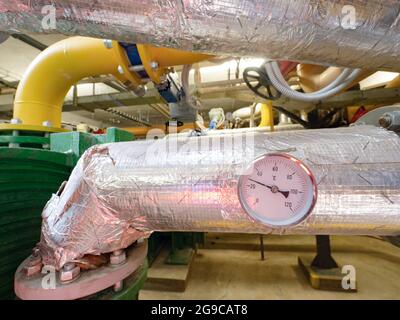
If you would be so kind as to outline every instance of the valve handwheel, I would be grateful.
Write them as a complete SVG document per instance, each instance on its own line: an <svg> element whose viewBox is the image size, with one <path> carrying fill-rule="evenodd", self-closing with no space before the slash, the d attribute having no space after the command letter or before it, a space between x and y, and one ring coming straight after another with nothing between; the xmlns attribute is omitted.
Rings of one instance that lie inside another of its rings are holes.
<svg viewBox="0 0 400 320"><path fill-rule="evenodd" d="M257 68L259 67L249 67L244 70L243 74L243 78L246 84L249 88L251 90L256 94L265 99L270 100L276 100L281 97L281 93L274 88L266 72L263 67Z"/></svg>

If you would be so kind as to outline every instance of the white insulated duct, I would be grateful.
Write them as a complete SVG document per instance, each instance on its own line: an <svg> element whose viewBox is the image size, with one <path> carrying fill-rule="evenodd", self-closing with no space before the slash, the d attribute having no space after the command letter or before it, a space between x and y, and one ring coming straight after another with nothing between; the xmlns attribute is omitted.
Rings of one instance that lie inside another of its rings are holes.
<svg viewBox="0 0 400 320"><path fill-rule="evenodd" d="M54 195L43 210L41 253L47 263L59 267L86 254L98 254L123 248L154 231L181 231L296 234L357 235L400 235L400 140L397 134L367 125L347 128L283 132L194 137L185 137L174 135L159 140L116 143L96 146L88 150L79 161L61 195ZM252 219L241 206L238 197L237 184L243 168L260 155L276 152L287 153L303 161L314 174L318 183L318 200L312 214L298 225L281 229L272 229Z"/></svg>
<svg viewBox="0 0 400 320"><path fill-rule="evenodd" d="M399 57L400 29L400 2L396 0L377 1L373 0L244 0L172 0L166 1L144 0L104 0L100 1L86 0L0 0L0 31L13 32L59 32L71 35L80 35L112 39L137 43L150 43L161 46L177 48L182 50L241 56L253 56L358 68L400 71ZM54 10L48 7L52 4Z"/></svg>

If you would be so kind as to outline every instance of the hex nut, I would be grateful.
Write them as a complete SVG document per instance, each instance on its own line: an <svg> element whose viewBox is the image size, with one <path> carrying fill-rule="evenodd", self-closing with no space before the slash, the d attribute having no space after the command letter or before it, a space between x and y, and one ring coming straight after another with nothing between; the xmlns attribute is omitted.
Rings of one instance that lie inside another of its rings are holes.
<svg viewBox="0 0 400 320"><path fill-rule="evenodd" d="M386 115L382 116L379 120L379 124L384 128L388 128L392 124L392 120L390 116L389 115Z"/></svg>
<svg viewBox="0 0 400 320"><path fill-rule="evenodd" d="M29 259L28 264L30 266L41 265L41 261L42 261L41 257L38 255L34 256L36 255L31 255Z"/></svg>
<svg viewBox="0 0 400 320"><path fill-rule="evenodd" d="M113 287L114 292L118 292L122 291L124 287L123 286L123 281L118 281L120 282L115 283Z"/></svg>
<svg viewBox="0 0 400 320"><path fill-rule="evenodd" d="M110 264L113 265L119 265L125 262L126 260L126 255L125 251L122 251L118 250L118 251L114 253L114 251L110 256Z"/></svg>
<svg viewBox="0 0 400 320"><path fill-rule="evenodd" d="M40 262L39 264L31 265L27 265L24 269L25 275L28 277L30 277L41 272L42 266Z"/></svg>
<svg viewBox="0 0 400 320"><path fill-rule="evenodd" d="M18 118L14 118L10 120L10 123L13 124L20 124L23 122Z"/></svg>
<svg viewBox="0 0 400 320"><path fill-rule="evenodd" d="M159 66L158 62L156 61L152 61L150 62L150 66L153 70L157 70Z"/></svg>
<svg viewBox="0 0 400 320"><path fill-rule="evenodd" d="M43 123L42 121L42 126L48 127L52 127L52 125L51 121L44 121Z"/></svg>
<svg viewBox="0 0 400 320"><path fill-rule="evenodd" d="M147 87L142 85L140 85L138 86L134 88L133 87L133 92L134 92L136 96L141 97L142 97L146 94L147 90Z"/></svg>
<svg viewBox="0 0 400 320"><path fill-rule="evenodd" d="M108 39L105 39L104 42L104 44L107 49L111 49L113 46L112 40Z"/></svg>
<svg viewBox="0 0 400 320"><path fill-rule="evenodd" d="M60 272L59 277L61 282L71 282L73 281L79 276L80 272L80 267L78 266L76 266L69 270L65 270L64 267Z"/></svg>
<svg viewBox="0 0 400 320"><path fill-rule="evenodd" d="M24 271L27 277L33 276L34 275L40 272L42 267L42 261L41 257L38 253L37 251L33 251L33 253L29 258L27 262L25 268L24 266Z"/></svg>

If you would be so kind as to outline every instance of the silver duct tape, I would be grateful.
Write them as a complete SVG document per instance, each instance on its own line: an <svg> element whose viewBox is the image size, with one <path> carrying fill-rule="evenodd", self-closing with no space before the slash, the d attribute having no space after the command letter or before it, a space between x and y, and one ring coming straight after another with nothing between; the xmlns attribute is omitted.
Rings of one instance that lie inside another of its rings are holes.
<svg viewBox="0 0 400 320"><path fill-rule="evenodd" d="M59 32L70 35L81 35L140 43L148 43L190 51L242 56L253 56L369 69L394 70L400 71L398 61L400 37L399 14L400 2L396 0L377 1L373 0L295 0L161 0L104 0L100 1L66 0L5 0L0 2L0 30L10 32ZM56 20L53 26L47 7L50 3L55 6Z"/></svg>
<svg viewBox="0 0 400 320"><path fill-rule="evenodd" d="M395 133L369 126L358 126L349 128L316 130L309 130L275 133L234 134L218 136L184 137L176 134L159 140L118 143L95 146L88 150L79 161L61 195L53 195L43 211L41 250L45 261L58 267L85 254L98 254L126 247L139 238L148 236L152 231L208 231L250 233L364 235L400 235L400 140ZM288 153L302 160L313 172L318 183L319 195L315 209L307 219L297 226L281 229L270 229L249 217L239 203L237 188L238 179L250 162L259 156L271 152Z"/></svg>

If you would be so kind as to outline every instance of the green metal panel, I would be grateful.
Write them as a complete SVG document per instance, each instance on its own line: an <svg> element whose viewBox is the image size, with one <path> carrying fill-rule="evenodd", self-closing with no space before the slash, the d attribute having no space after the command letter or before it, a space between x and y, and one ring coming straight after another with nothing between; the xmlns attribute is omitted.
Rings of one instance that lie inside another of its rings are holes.
<svg viewBox="0 0 400 320"><path fill-rule="evenodd" d="M105 135L106 143L119 142L129 141L133 141L135 138L133 134L127 131L119 129L119 128L112 127L107 129L107 133Z"/></svg>
<svg viewBox="0 0 400 320"><path fill-rule="evenodd" d="M194 250L200 245L204 245L204 233L192 232L174 232L170 234L170 252L165 262L168 264L177 265L188 265L192 256Z"/></svg>
<svg viewBox="0 0 400 320"><path fill-rule="evenodd" d="M94 145L99 144L96 136L88 133L76 132L66 132L62 133L56 133L50 135L50 148L52 151L71 154L72 159L73 159L74 166L82 154L89 148Z"/></svg>
<svg viewBox="0 0 400 320"><path fill-rule="evenodd" d="M126 141L130 141L134 140L134 136L129 132L122 130L118 128L108 128L106 134L93 135L89 133L75 132L55 133L50 135L50 149L53 151L67 153L71 153L74 163L75 164L83 153L89 148L94 145L108 143Z"/></svg>
<svg viewBox="0 0 400 320"><path fill-rule="evenodd" d="M49 149L49 144L50 140L49 137L49 133L41 132L22 131L16 130L0 130L0 147L19 147L32 148L45 149Z"/></svg>
<svg viewBox="0 0 400 320"><path fill-rule="evenodd" d="M0 147L0 275L0 299L14 298L13 287L14 273L19 264L30 254L32 249L39 240L40 235L41 213L44 206L54 192L58 190L61 183L68 179L72 166L73 161L71 155L38 149Z"/></svg>
<svg viewBox="0 0 400 320"><path fill-rule="evenodd" d="M49 144L49 138L44 137L20 136L0 136L0 144L18 143L19 144L35 144L40 145Z"/></svg>

